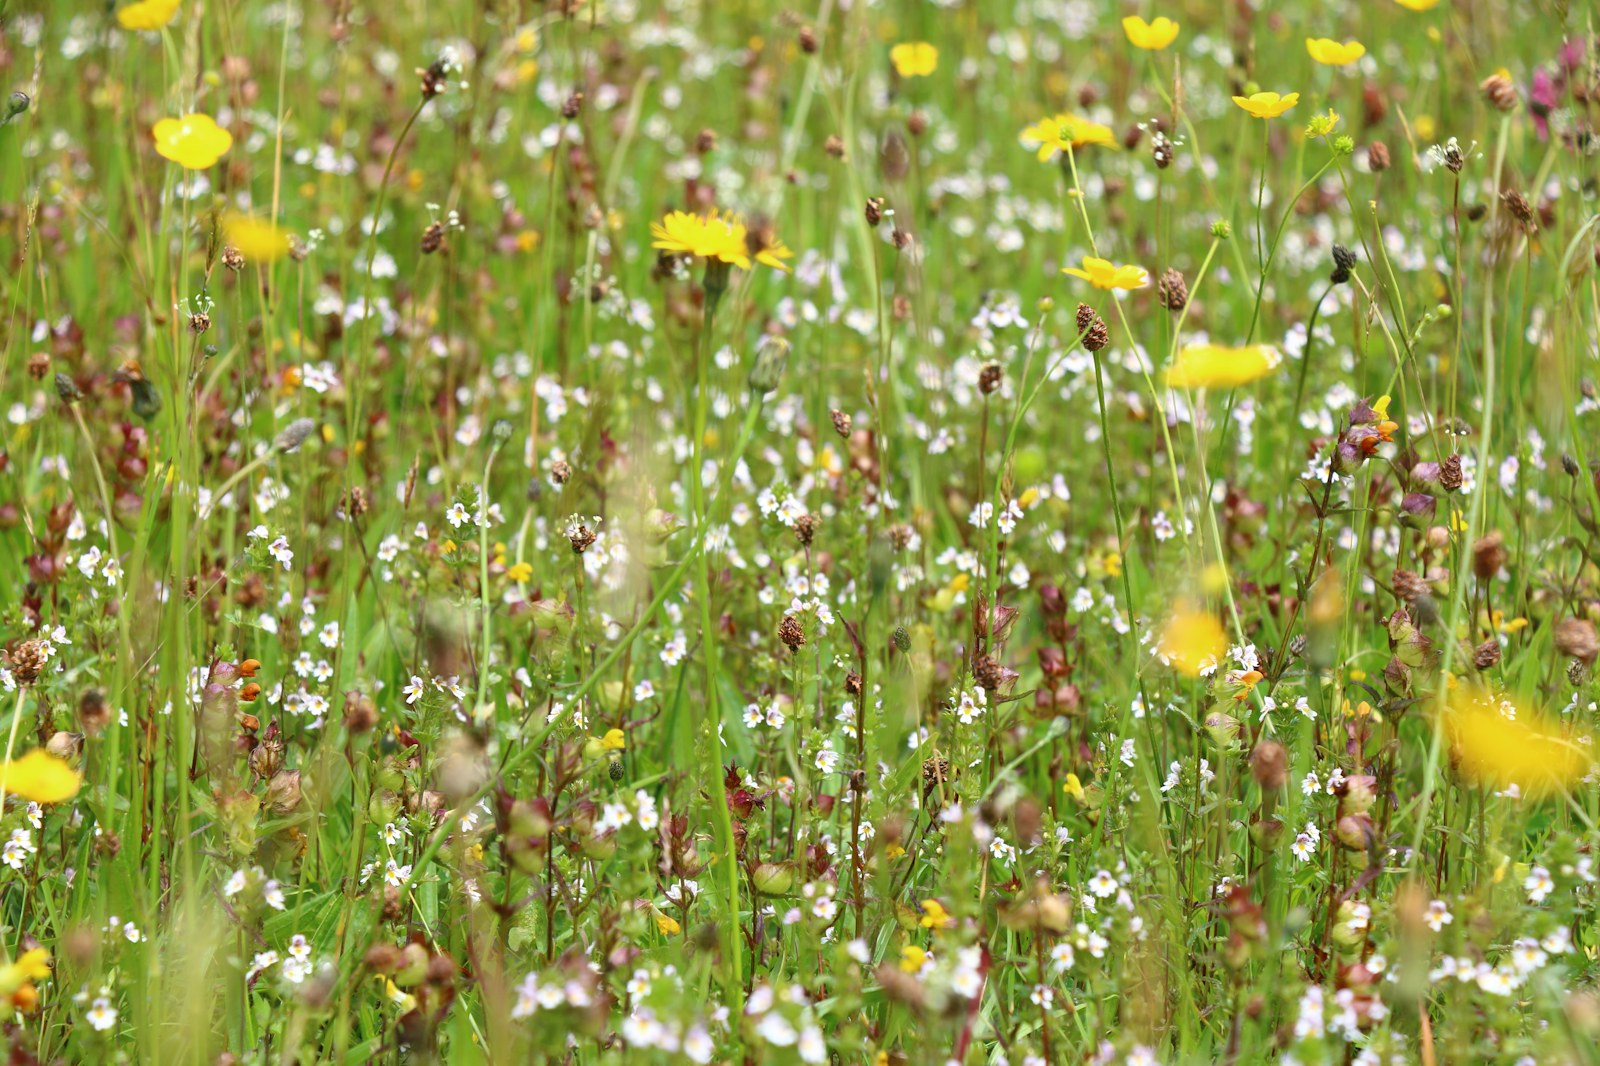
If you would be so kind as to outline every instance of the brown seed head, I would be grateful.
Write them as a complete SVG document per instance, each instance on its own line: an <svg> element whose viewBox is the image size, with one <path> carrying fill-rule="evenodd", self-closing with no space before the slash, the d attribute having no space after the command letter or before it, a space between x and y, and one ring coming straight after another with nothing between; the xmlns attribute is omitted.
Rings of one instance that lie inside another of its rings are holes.
<svg viewBox="0 0 1600 1066"><path fill-rule="evenodd" d="M1076 313L1076 323L1082 345L1088 352L1096 352L1106 347L1109 343L1109 332L1104 322L1092 308L1085 304L1079 303Z"/></svg>
<svg viewBox="0 0 1600 1066"><path fill-rule="evenodd" d="M1189 295L1184 277L1179 271L1173 268L1168 268L1161 275L1158 282L1158 299L1162 307L1174 312L1182 311L1187 304Z"/></svg>
<svg viewBox="0 0 1600 1066"><path fill-rule="evenodd" d="M786 615L781 622L778 631L779 638L790 650L796 650L805 643L805 636L803 627L800 621L793 615Z"/></svg>

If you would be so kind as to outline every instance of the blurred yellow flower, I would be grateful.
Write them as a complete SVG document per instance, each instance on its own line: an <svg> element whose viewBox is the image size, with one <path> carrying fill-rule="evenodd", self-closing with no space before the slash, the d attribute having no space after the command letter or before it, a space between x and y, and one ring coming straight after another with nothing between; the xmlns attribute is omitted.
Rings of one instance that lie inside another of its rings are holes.
<svg viewBox="0 0 1600 1066"><path fill-rule="evenodd" d="M116 18L122 29L152 31L161 29L171 22L175 16L180 5L180 0L139 0L116 9Z"/></svg>
<svg viewBox="0 0 1600 1066"><path fill-rule="evenodd" d="M1084 788L1076 773L1068 772L1063 783L1063 792L1081 803L1085 801L1086 797Z"/></svg>
<svg viewBox="0 0 1600 1066"><path fill-rule="evenodd" d="M1232 97L1234 103L1254 117L1268 119L1280 116L1298 103L1298 93L1294 92L1281 96L1275 92L1257 92L1248 97L1238 96Z"/></svg>
<svg viewBox="0 0 1600 1066"><path fill-rule="evenodd" d="M0 1004L9 1009L0 1009L0 1017L9 1017L11 1008L25 1013L30 1012L38 1005L38 994L33 983L48 978L51 973L49 952L42 948L34 948L25 952L14 961L0 967Z"/></svg>
<svg viewBox="0 0 1600 1066"><path fill-rule="evenodd" d="M1364 45L1357 41L1352 40L1341 43L1330 38L1306 38L1306 48L1311 58L1319 64L1333 66L1344 66L1359 60L1366 52Z"/></svg>
<svg viewBox="0 0 1600 1066"><path fill-rule="evenodd" d="M1182 606L1166 621L1157 650L1178 672L1192 678L1200 676L1203 670L1215 667L1227 648L1227 635L1219 619L1210 611Z"/></svg>
<svg viewBox="0 0 1600 1066"><path fill-rule="evenodd" d="M956 921L945 909L939 900L930 898L922 900L921 907L924 913L920 921L921 927L937 930L953 927Z"/></svg>
<svg viewBox="0 0 1600 1066"><path fill-rule="evenodd" d="M1075 115L1061 113L1042 120L1024 129L1018 138L1027 146L1037 145L1038 160L1047 161L1058 154L1065 153L1069 146L1074 150L1090 145L1116 147L1115 135L1109 127Z"/></svg>
<svg viewBox="0 0 1600 1066"><path fill-rule="evenodd" d="M1452 692L1444 712L1458 764L1470 777L1503 789L1515 784L1524 796L1537 796L1559 791L1583 778L1594 766L1588 746L1553 721L1548 721L1520 700L1494 695L1482 689L1464 685Z"/></svg>
<svg viewBox="0 0 1600 1066"><path fill-rule="evenodd" d="M1135 47L1146 50L1161 50L1173 43L1179 32L1179 24L1163 15L1147 23L1143 18L1136 16L1129 16L1122 19L1122 26L1128 39Z"/></svg>
<svg viewBox="0 0 1600 1066"><path fill-rule="evenodd" d="M657 911L654 916L658 931L664 936L672 936L681 933L681 924L675 919L664 913Z"/></svg>
<svg viewBox="0 0 1600 1066"><path fill-rule="evenodd" d="M52 804L68 800L78 792L81 782L81 775L62 759L36 748L20 758L0 765L0 794L17 796L40 804Z"/></svg>
<svg viewBox="0 0 1600 1066"><path fill-rule="evenodd" d="M895 44L890 53L890 59L898 75L903 78L931 75L937 67L938 49L930 43L918 41Z"/></svg>
<svg viewBox="0 0 1600 1066"><path fill-rule="evenodd" d="M1399 5L1413 11L1426 11L1436 6L1440 0L1395 0Z"/></svg>
<svg viewBox="0 0 1600 1066"><path fill-rule="evenodd" d="M1147 276L1145 269L1131 265L1117 265L1107 260L1090 256L1084 258L1082 267L1065 267L1061 272L1088 281L1096 288L1107 290L1129 290L1141 287L1146 284Z"/></svg>
<svg viewBox="0 0 1600 1066"><path fill-rule="evenodd" d="M1165 379L1169 387L1186 389L1233 387L1250 383L1272 372L1282 361L1277 349L1269 345L1259 344L1242 347L1231 347L1209 344L1183 346L1172 366L1167 369Z"/></svg>
<svg viewBox="0 0 1600 1066"><path fill-rule="evenodd" d="M214 165L230 148L233 142L232 135L217 125L210 116L196 113L177 118L164 118L155 123L152 132L157 153L189 170L205 170Z"/></svg>
<svg viewBox="0 0 1600 1066"><path fill-rule="evenodd" d="M248 261L270 263L287 254L291 250L288 232L269 221L255 218L251 216L230 212L222 217L222 229L227 242L241 252Z"/></svg>
<svg viewBox="0 0 1600 1066"><path fill-rule="evenodd" d="M607 751L616 750L624 750L626 746L625 736L621 728L612 728L601 738L600 745L602 749Z"/></svg>
<svg viewBox="0 0 1600 1066"><path fill-rule="evenodd" d="M908 944L901 949L901 958L898 967L904 972L910 974L917 973L928 959L928 953L918 945Z"/></svg>
<svg viewBox="0 0 1600 1066"><path fill-rule="evenodd" d="M530 563L523 561L515 564L506 571L508 579L518 584L526 584L531 578L533 570Z"/></svg>

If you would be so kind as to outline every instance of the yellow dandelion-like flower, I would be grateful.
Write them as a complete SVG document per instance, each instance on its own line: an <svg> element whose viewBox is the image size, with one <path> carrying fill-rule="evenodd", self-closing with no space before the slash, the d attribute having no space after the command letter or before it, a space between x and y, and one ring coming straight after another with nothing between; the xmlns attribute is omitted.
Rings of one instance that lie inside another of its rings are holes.
<svg viewBox="0 0 1600 1066"><path fill-rule="evenodd" d="M1240 96L1231 97L1234 103L1254 117L1268 119L1280 116L1297 104L1299 95L1296 91L1281 96L1275 92L1257 92L1248 97Z"/></svg>
<svg viewBox="0 0 1600 1066"><path fill-rule="evenodd" d="M659 223L651 223L652 247L663 251L706 259L714 259L745 268L749 268L749 258L745 249L743 227L728 217L714 211L704 215L673 210Z"/></svg>
<svg viewBox="0 0 1600 1066"><path fill-rule="evenodd" d="M289 234L280 227L269 221L242 214L228 213L223 216L222 227L226 241L241 252L248 261L270 263L289 253L290 247Z"/></svg>
<svg viewBox="0 0 1600 1066"><path fill-rule="evenodd" d="M1191 678L1201 676L1202 671L1215 667L1227 648L1228 643L1226 633L1219 619L1210 611L1183 606L1171 615L1164 628L1158 646L1159 653L1180 673Z"/></svg>
<svg viewBox="0 0 1600 1066"><path fill-rule="evenodd" d="M81 782L81 775L63 760L40 749L35 749L18 759L9 761L0 766L0 792L43 804L59 803L71 798L78 792Z"/></svg>
<svg viewBox="0 0 1600 1066"><path fill-rule="evenodd" d="M1146 284L1148 276L1145 270L1137 266L1115 264L1108 260L1090 256L1083 259L1082 267L1064 267L1062 273L1088 281L1096 288L1104 290L1129 290L1139 288Z"/></svg>
<svg viewBox="0 0 1600 1066"><path fill-rule="evenodd" d="M1453 691L1444 711L1458 766L1472 778L1502 789L1515 785L1524 796L1539 796L1559 791L1582 779L1594 766L1587 745L1556 722L1547 720L1517 699L1496 696L1468 685Z"/></svg>
<svg viewBox="0 0 1600 1066"><path fill-rule="evenodd" d="M938 49L929 42L917 42L903 42L895 45L890 51L890 59L898 75L903 78L907 78L931 75L937 69Z"/></svg>
<svg viewBox="0 0 1600 1066"><path fill-rule="evenodd" d="M1020 141L1030 147L1037 146L1037 154L1040 161L1047 161L1059 154L1065 153L1069 146L1075 151L1086 146L1093 145L1116 147L1115 133L1107 126L1072 114L1057 114L1027 127L1020 134Z"/></svg>
<svg viewBox="0 0 1600 1066"><path fill-rule="evenodd" d="M1330 66L1343 66L1356 62L1366 53L1365 46L1359 42L1352 40L1341 43L1330 38L1307 38L1305 42L1308 54L1317 63Z"/></svg>
<svg viewBox="0 0 1600 1066"><path fill-rule="evenodd" d="M117 8L115 13L119 25L125 30L148 31L158 30L169 24L175 16L180 6L180 0L140 0Z"/></svg>
<svg viewBox="0 0 1600 1066"><path fill-rule="evenodd" d="M1174 364L1166 370L1166 382L1169 387L1191 389L1234 387L1250 383L1271 373L1281 362L1281 355L1270 345L1258 344L1240 347L1203 344L1186 346L1180 350Z"/></svg>
<svg viewBox="0 0 1600 1066"><path fill-rule="evenodd" d="M232 135L218 125L210 116L196 113L176 118L165 118L156 122L152 130L156 151L163 157L189 170L205 170L216 164L231 147L233 142Z"/></svg>
<svg viewBox="0 0 1600 1066"><path fill-rule="evenodd" d="M1164 49L1173 43L1179 32L1179 24L1163 15L1147 23L1143 18L1136 16L1129 16L1122 19L1122 26L1129 42L1139 49L1155 51Z"/></svg>

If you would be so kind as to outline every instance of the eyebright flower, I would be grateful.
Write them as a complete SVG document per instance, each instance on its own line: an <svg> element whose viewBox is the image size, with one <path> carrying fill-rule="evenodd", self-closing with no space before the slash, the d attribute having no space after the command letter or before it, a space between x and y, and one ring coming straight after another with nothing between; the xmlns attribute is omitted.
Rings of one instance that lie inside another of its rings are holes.
<svg viewBox="0 0 1600 1066"><path fill-rule="evenodd" d="M158 30L169 24L175 16L180 5L180 0L139 0L116 9L116 18L122 29L150 31Z"/></svg>
<svg viewBox="0 0 1600 1066"><path fill-rule="evenodd" d="M1297 104L1299 94L1294 92L1281 96L1275 92L1257 92L1248 97L1238 96L1232 97L1234 103L1254 117L1268 119L1280 116Z"/></svg>
<svg viewBox="0 0 1600 1066"><path fill-rule="evenodd" d="M217 125L210 116L194 113L178 118L165 118L156 122L152 130L157 154L190 170L205 170L216 164L231 147L233 142L232 135Z"/></svg>
<svg viewBox="0 0 1600 1066"><path fill-rule="evenodd" d="M1088 281L1095 287L1104 290L1129 290L1141 287L1147 283L1148 275L1144 269L1133 265L1119 265L1103 259L1090 256L1084 258L1082 267L1065 267L1061 272Z"/></svg>
<svg viewBox="0 0 1600 1066"><path fill-rule="evenodd" d="M1359 42L1352 40L1341 43L1329 38L1307 38L1305 42L1308 54L1317 63L1330 66L1343 66L1356 62L1366 53L1365 46Z"/></svg>
<svg viewBox="0 0 1600 1066"><path fill-rule="evenodd" d="M1180 350L1174 364L1166 370L1166 382L1169 387L1188 389L1234 387L1250 383L1272 372L1282 360L1276 348L1261 344L1239 347L1203 344L1185 346Z"/></svg>
<svg viewBox="0 0 1600 1066"><path fill-rule="evenodd" d="M1163 15L1147 23L1143 18L1136 16L1129 16L1122 19L1122 26L1129 42L1139 49L1154 51L1164 49L1173 43L1179 32L1179 24Z"/></svg>
<svg viewBox="0 0 1600 1066"><path fill-rule="evenodd" d="M891 50L890 55L891 62L900 77L905 78L931 75L937 69L938 49L930 43L918 41L897 43Z"/></svg>
<svg viewBox="0 0 1600 1066"><path fill-rule="evenodd" d="M1075 115L1060 113L1044 119L1022 130L1019 139L1026 145L1037 145L1037 154L1040 161L1047 161L1059 154L1065 153L1069 146L1075 151L1088 145L1116 146L1115 136L1109 127Z"/></svg>

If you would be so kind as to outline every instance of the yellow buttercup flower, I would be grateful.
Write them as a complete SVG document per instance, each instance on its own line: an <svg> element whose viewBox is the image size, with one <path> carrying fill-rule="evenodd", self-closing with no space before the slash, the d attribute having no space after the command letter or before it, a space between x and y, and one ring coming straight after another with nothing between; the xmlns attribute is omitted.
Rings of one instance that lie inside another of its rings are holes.
<svg viewBox="0 0 1600 1066"><path fill-rule="evenodd" d="M1026 145L1037 145L1038 160L1047 161L1058 154L1065 153L1069 146L1075 151L1088 145L1116 146L1115 136L1110 127L1072 114L1057 114L1023 129L1019 139Z"/></svg>
<svg viewBox="0 0 1600 1066"><path fill-rule="evenodd" d="M1363 44L1353 40L1341 43L1330 38L1306 38L1306 46L1308 53L1313 60L1320 64L1332 66L1345 66L1358 60L1367 52Z"/></svg>
<svg viewBox="0 0 1600 1066"><path fill-rule="evenodd" d="M1426 11L1436 6L1440 0L1395 0L1399 5L1413 11Z"/></svg>
<svg viewBox="0 0 1600 1066"><path fill-rule="evenodd" d="M1183 606L1171 616L1163 630L1157 650L1180 673L1191 678L1200 676L1202 672L1215 667L1227 648L1227 635L1221 623L1213 612Z"/></svg>
<svg viewBox="0 0 1600 1066"><path fill-rule="evenodd" d="M1203 344L1186 346L1180 350L1174 364L1166 370L1166 382L1169 387L1190 389L1232 387L1247 384L1267 375L1281 363L1281 356L1273 346L1261 344L1239 347Z"/></svg>
<svg viewBox="0 0 1600 1066"><path fill-rule="evenodd" d="M232 135L217 125L210 116L196 113L177 118L165 118L156 122L152 130L157 153L189 170L205 170L216 164L233 144Z"/></svg>
<svg viewBox="0 0 1600 1066"><path fill-rule="evenodd" d="M180 0L139 0L116 9L116 18L122 29L150 31L158 30L169 24L175 16L180 5Z"/></svg>
<svg viewBox="0 0 1600 1066"><path fill-rule="evenodd" d="M930 43L918 41L895 44L890 53L890 59L898 75L903 78L931 75L937 67L938 49Z"/></svg>
<svg viewBox="0 0 1600 1066"><path fill-rule="evenodd" d="M1275 92L1257 92L1248 97L1238 96L1232 97L1234 103L1254 117L1268 119L1280 116L1298 103L1298 93L1294 92L1281 96Z"/></svg>
<svg viewBox="0 0 1600 1066"><path fill-rule="evenodd" d="M290 252L290 242L288 233L272 222L237 213L228 213L223 216L222 229L227 242L241 252L248 261L270 263Z"/></svg>
<svg viewBox="0 0 1600 1066"><path fill-rule="evenodd" d="M0 766L0 794L16 796L41 804L50 804L62 802L77 794L81 783L81 775L63 760L40 749L35 749L18 759L9 761Z"/></svg>
<svg viewBox="0 0 1600 1066"><path fill-rule="evenodd" d="M1141 267L1130 265L1118 265L1107 260L1090 256L1084 258L1082 267L1065 267L1061 272L1088 281L1096 288L1107 290L1129 290L1141 287L1147 283L1147 272Z"/></svg>
<svg viewBox="0 0 1600 1066"><path fill-rule="evenodd" d="M1129 16L1122 19L1122 26L1129 41L1137 48L1154 51L1166 48L1176 39L1180 28L1178 23L1164 16L1155 19L1147 23L1143 18L1136 16Z"/></svg>

